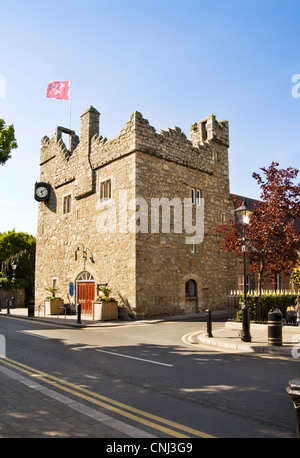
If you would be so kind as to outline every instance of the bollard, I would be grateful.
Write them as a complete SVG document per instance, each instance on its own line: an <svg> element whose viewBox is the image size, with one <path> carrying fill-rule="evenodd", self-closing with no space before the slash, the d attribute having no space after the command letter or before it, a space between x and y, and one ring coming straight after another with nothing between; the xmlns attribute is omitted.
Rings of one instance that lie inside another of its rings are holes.
<svg viewBox="0 0 300 458"><path fill-rule="evenodd" d="M213 337L212 332L212 325L211 310L207 309L206 311L207 317L207 331L206 336L209 337Z"/></svg>
<svg viewBox="0 0 300 458"><path fill-rule="evenodd" d="M28 317L34 317L34 301L28 301Z"/></svg>
<svg viewBox="0 0 300 458"><path fill-rule="evenodd" d="M2 311L1 304L1 298L0 301L0 313Z"/></svg>
<svg viewBox="0 0 300 458"><path fill-rule="evenodd" d="M271 309L268 314L268 343L273 346L282 346L282 314L280 310L278 309L273 310Z"/></svg>
<svg viewBox="0 0 300 458"><path fill-rule="evenodd" d="M6 302L7 314L10 314L10 307L9 300L6 300Z"/></svg>
<svg viewBox="0 0 300 458"><path fill-rule="evenodd" d="M251 342L250 325L249 309L248 306L244 305L244 306L242 309L242 325L241 336L241 340L245 342Z"/></svg>
<svg viewBox="0 0 300 458"><path fill-rule="evenodd" d="M81 324L81 304L78 303L77 306L77 324Z"/></svg>
<svg viewBox="0 0 300 458"><path fill-rule="evenodd" d="M296 427L298 436L300 439L300 378L296 379L294 379L290 381L288 386L286 389L289 395L290 395L293 402L294 409L296 418Z"/></svg>

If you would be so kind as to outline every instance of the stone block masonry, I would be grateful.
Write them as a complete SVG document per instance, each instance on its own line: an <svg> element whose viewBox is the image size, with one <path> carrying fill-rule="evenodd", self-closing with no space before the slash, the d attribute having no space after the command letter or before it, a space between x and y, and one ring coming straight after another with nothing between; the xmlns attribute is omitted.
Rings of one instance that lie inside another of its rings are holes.
<svg viewBox="0 0 300 458"><path fill-rule="evenodd" d="M108 283L112 289L112 295L123 305L129 307L137 318L202 311L209 307L216 309L226 306L227 293L236 286L236 265L232 257L221 249L219 238L213 229L234 218L233 206L230 200L228 162L229 130L227 122L218 122L213 115L191 126L190 141L178 127L157 132L139 112L134 112L116 137L108 140L100 135L99 123L100 113L90 106L81 116L80 138L72 131L59 127L51 138L44 137L41 144L40 167L40 180L51 183L50 200L39 203L36 264L36 306L43 303L47 287L56 284L59 290L58 294L67 303L77 303L79 295L79 283L88 278L93 285L95 298L98 293L97 285ZM62 132L70 136L68 147L62 141ZM74 256L78 247L83 247L84 256ZM70 296L69 284L74 285L74 295Z"/></svg>

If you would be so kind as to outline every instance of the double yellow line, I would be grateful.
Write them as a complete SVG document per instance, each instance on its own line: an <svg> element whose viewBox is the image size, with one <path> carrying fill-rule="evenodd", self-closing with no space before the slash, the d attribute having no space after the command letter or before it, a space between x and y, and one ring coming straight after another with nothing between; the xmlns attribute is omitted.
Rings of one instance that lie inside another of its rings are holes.
<svg viewBox="0 0 300 458"><path fill-rule="evenodd" d="M155 429L170 436L178 438L188 438L192 437L213 438L213 436L189 427L180 424L140 410L133 407L99 394L86 389L80 386L35 369L11 359L7 358L1 358L0 362L31 377L36 377L43 382L89 402L110 411L151 428Z"/></svg>

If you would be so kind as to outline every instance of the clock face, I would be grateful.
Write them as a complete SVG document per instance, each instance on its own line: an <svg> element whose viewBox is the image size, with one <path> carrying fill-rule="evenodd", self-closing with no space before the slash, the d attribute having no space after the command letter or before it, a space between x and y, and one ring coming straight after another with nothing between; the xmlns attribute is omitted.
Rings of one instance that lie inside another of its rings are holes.
<svg viewBox="0 0 300 458"><path fill-rule="evenodd" d="M43 186L36 188L36 195L41 198L43 198L47 196L48 192L47 188Z"/></svg>

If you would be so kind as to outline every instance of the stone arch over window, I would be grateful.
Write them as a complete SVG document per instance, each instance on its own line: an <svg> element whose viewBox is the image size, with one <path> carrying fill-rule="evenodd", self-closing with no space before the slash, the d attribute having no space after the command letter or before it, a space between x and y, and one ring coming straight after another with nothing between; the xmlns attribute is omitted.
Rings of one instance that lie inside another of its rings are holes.
<svg viewBox="0 0 300 458"><path fill-rule="evenodd" d="M94 277L89 272L85 271L81 273L80 273L77 278L76 281L85 281L83 282L90 281L94 281Z"/></svg>
<svg viewBox="0 0 300 458"><path fill-rule="evenodd" d="M189 272L181 278L180 283L179 298L182 309L185 313L193 313L202 311L204 309L205 305L203 301L203 282L201 277L194 272ZM195 293L196 288L196 296L192 296L187 294Z"/></svg>
<svg viewBox="0 0 300 458"><path fill-rule="evenodd" d="M195 280L191 279L189 279L185 284L185 297L188 298L197 298L198 296L198 292L197 283Z"/></svg>

